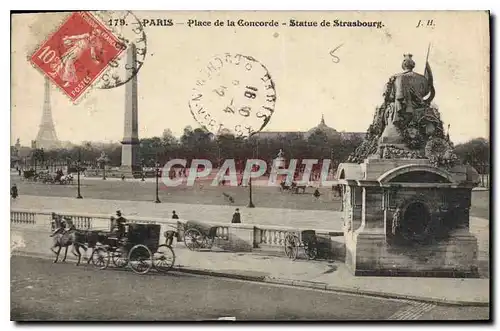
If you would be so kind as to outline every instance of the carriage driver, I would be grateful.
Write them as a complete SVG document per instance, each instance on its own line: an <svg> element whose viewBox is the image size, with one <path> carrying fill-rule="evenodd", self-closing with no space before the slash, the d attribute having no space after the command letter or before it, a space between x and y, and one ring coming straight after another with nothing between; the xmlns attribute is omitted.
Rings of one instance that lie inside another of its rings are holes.
<svg viewBox="0 0 500 331"><path fill-rule="evenodd" d="M116 214L117 218L116 219L112 216L111 215L111 220L114 224L112 231L117 237L118 240L122 239L125 235L125 225L127 224L127 220L123 217L121 211L117 209Z"/></svg>

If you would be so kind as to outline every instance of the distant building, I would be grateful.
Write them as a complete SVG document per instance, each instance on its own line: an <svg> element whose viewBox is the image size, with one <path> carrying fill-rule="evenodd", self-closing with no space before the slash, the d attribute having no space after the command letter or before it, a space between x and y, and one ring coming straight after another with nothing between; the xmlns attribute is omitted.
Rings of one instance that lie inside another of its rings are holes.
<svg viewBox="0 0 500 331"><path fill-rule="evenodd" d="M307 131L261 131L253 136L259 139L276 139L285 138L286 136L295 135L303 138L301 139L307 140L314 132L319 131L323 132L328 136L339 136L344 139L351 139L356 136L364 138L366 134L365 132L344 132L346 131L339 132L333 128L326 125L323 114L320 123L316 126Z"/></svg>
<svg viewBox="0 0 500 331"><path fill-rule="evenodd" d="M11 168L19 167L23 167L25 162L30 156L30 154L32 150L30 147L21 146L20 141L21 140L17 139L15 145L10 147L10 160Z"/></svg>

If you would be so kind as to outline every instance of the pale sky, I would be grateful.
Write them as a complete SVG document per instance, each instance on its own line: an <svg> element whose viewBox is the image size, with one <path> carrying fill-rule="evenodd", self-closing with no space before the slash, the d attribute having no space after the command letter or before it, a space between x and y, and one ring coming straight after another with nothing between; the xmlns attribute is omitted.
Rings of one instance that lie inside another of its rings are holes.
<svg viewBox="0 0 500 331"><path fill-rule="evenodd" d="M177 24L193 19L214 21L218 19L275 20L287 22L291 19L314 21L341 20L382 21L386 27L381 29L338 27L243 27L189 27L179 24L169 27L145 27L149 52L138 75L139 111L139 137L159 136L168 127L179 137L185 125L198 126L189 111L188 102L199 72L216 55L228 52L251 56L266 66L275 83L277 99L274 113L265 130L278 131L305 131L318 124L323 113L328 125L338 130L365 132L372 120L375 108L382 102L382 90L390 75L400 72L403 53L412 53L417 65L415 71L423 74L428 43L432 43L429 61L433 71L436 91L435 102L439 107L445 126L451 125L450 135L454 142L463 142L473 137L489 137L489 39L488 16L485 12L215 12L133 12L139 19L172 18ZM11 142L19 137L24 146L35 139L41 119L43 102L43 77L26 59L61 21L61 13L14 15L12 23L12 75ZM125 87L108 90L92 89L78 105L74 105L56 87L51 88L52 110L58 139L65 141L119 141L123 136L123 124ZM416 28L418 21L433 19L435 28ZM335 64L329 52L340 45L335 53L340 62Z"/></svg>

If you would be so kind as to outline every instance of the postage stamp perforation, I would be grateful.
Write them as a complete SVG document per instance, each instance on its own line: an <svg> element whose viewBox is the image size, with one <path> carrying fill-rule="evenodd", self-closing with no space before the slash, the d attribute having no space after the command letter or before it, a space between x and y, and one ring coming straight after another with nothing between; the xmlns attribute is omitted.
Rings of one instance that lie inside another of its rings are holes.
<svg viewBox="0 0 500 331"><path fill-rule="evenodd" d="M119 40L126 46L125 50L133 43L135 44L136 48L136 55L143 56L141 60L136 59L136 66L127 68L127 64L125 64L124 68L126 72L130 70L134 71L129 76L125 75L125 79L119 81L119 75L113 75L113 72L120 66L120 62L123 58L114 59L118 66L108 66L97 81L97 88L100 89L106 90L118 87L126 84L131 79L138 74L145 62L147 54L147 37L144 28L137 17L130 11L126 10L127 11L98 11L94 13L104 22L113 17L113 13L116 13L116 15L125 14L122 19L126 20L128 16L132 16L135 21L130 23L134 25L138 25L138 28L134 28L132 31L137 30L141 33L133 32L139 35L140 33L140 38L132 41L128 39L123 35L122 31L118 29L118 26L106 25L107 28L112 31ZM107 84L103 82L105 77L108 77L114 80L114 83ZM138 43L144 43L143 47L137 47ZM137 50L142 49L144 51L138 54ZM126 56L126 51L123 55Z"/></svg>
<svg viewBox="0 0 500 331"><path fill-rule="evenodd" d="M91 85L84 93L79 100L81 102L82 99L86 98L90 91L96 89L94 88L98 88L98 84L99 84L101 80L103 75L110 69L109 62L108 65L101 70L101 71L97 76L97 77ZM119 39L115 32L107 26L101 18L96 15L97 12L93 12L94 17L96 17L97 21L105 28L109 30L112 34L113 33L116 38ZM124 54L125 49L121 49L123 50L117 54L110 62L114 61Z"/></svg>

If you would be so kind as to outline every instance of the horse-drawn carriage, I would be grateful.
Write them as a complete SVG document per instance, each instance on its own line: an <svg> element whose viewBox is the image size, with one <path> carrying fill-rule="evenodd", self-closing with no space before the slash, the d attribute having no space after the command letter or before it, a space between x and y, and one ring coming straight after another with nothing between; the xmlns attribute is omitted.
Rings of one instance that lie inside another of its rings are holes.
<svg viewBox="0 0 500 331"><path fill-rule="evenodd" d="M175 262L175 254L171 246L174 235L174 231L167 231L164 233L165 239L165 244L160 244L161 230L161 225L157 224L150 224L130 223L124 236L120 237L111 232L99 234L104 238L100 240L101 245L97 246L92 254L92 261L93 265L100 269L106 269L109 265L111 260L115 267L124 267L129 266L135 273L142 274L149 272L152 267L161 272L168 272L173 266Z"/></svg>
<svg viewBox="0 0 500 331"><path fill-rule="evenodd" d="M61 170L55 173L51 173L47 170L42 170L37 173L33 170L25 170L24 173L24 179L32 181L41 182L45 184L59 184L63 185L68 184L73 184L73 175L70 174L64 175Z"/></svg>
<svg viewBox="0 0 500 331"><path fill-rule="evenodd" d="M73 176L71 175L65 175L61 172L51 173L47 172L41 172L39 175L38 181L41 181L42 183L51 184L59 184L63 185L72 183L73 181Z"/></svg>
<svg viewBox="0 0 500 331"><path fill-rule="evenodd" d="M32 181L36 181L37 177L38 177L35 171L36 170L31 169L29 170L24 170L23 173L23 179L25 180Z"/></svg>
<svg viewBox="0 0 500 331"><path fill-rule="evenodd" d="M187 248L191 250L211 249L217 236L217 230L218 226L212 226L212 225L196 221L187 221L184 227L184 242Z"/></svg>
<svg viewBox="0 0 500 331"><path fill-rule="evenodd" d="M73 184L73 182L74 178L72 174L68 174L66 175L62 175L59 179L59 183L62 185L69 184Z"/></svg>
<svg viewBox="0 0 500 331"><path fill-rule="evenodd" d="M285 181L282 181L280 184L280 190L281 192L286 191L288 191L292 193L293 194L298 194L300 189L301 190L302 190L303 195L304 194L306 190L307 186L306 184L299 184L298 182L294 181L290 184Z"/></svg>

